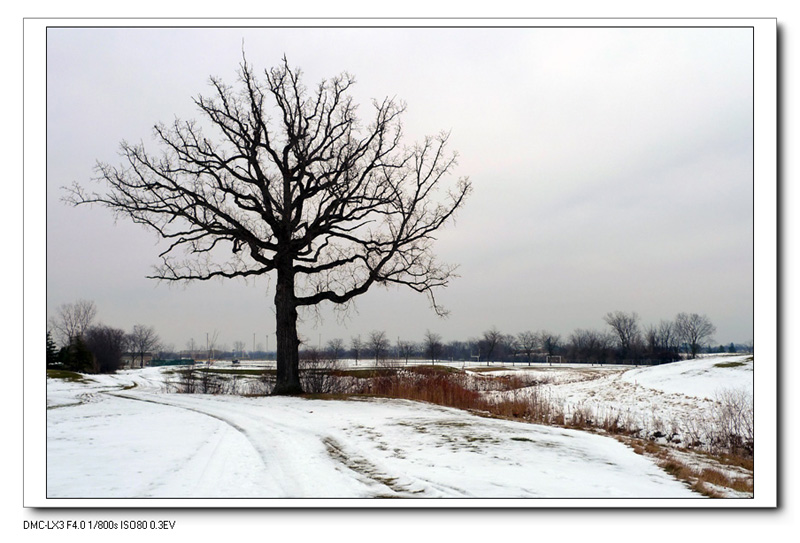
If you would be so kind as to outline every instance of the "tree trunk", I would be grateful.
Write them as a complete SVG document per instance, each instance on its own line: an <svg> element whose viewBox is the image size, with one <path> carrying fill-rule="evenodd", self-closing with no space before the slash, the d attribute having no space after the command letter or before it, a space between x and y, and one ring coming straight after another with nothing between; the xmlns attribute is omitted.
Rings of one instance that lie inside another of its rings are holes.
<svg viewBox="0 0 800 543"><path fill-rule="evenodd" d="M294 395L303 393L299 377L299 342L297 332L297 307L294 289L294 273L290 260L278 267L276 293L275 297L276 315L277 361L277 377L273 395Z"/></svg>

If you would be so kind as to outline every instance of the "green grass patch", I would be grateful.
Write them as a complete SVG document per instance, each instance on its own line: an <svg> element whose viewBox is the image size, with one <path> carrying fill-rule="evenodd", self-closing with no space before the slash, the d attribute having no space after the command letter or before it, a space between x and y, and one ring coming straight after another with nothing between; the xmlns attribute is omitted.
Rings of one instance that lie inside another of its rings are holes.
<svg viewBox="0 0 800 543"><path fill-rule="evenodd" d="M48 378L65 380L66 381L84 383L88 383L93 381L92 379L88 378L84 375L79 373L66 370L47 370L47 376Z"/></svg>
<svg viewBox="0 0 800 543"><path fill-rule="evenodd" d="M490 366L488 367L472 367L468 369L471 371L477 373L487 373L503 371L509 371L510 369L506 367L502 366Z"/></svg>
<svg viewBox="0 0 800 543"><path fill-rule="evenodd" d="M389 377L394 375L398 372L394 369L384 368L367 368L363 369L330 370L331 375L338 377L352 377L365 379L369 379L379 377Z"/></svg>
<svg viewBox="0 0 800 543"><path fill-rule="evenodd" d="M427 375L434 374L445 374L462 373L462 370L451 366L439 365L416 365L400 368L404 370Z"/></svg>
<svg viewBox="0 0 800 543"><path fill-rule="evenodd" d="M207 372L208 373L226 375L244 375L258 377L265 375L276 375L278 370L266 369L240 369L218 368L211 368L196 368L192 371L199 373ZM188 371L186 370L177 370L180 371Z"/></svg>
<svg viewBox="0 0 800 543"><path fill-rule="evenodd" d="M723 368L727 368L740 367L745 365L745 363L743 362L729 362L725 363L718 363L713 366L716 367Z"/></svg>

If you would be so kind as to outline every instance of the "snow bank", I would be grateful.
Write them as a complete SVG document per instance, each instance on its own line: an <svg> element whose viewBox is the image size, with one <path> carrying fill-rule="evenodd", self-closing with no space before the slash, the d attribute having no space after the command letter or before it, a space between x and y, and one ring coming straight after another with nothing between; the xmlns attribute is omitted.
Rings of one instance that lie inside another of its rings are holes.
<svg viewBox="0 0 800 543"><path fill-rule="evenodd" d="M613 439L571 430L483 418L458 410L400 400L331 401L279 398L164 394L154 369L125 373L88 384L48 380L48 391L55 399L47 416L47 498L249 497L266 498L300 498L307 497L522 498L698 497L684 485Z"/></svg>
<svg viewBox="0 0 800 543"><path fill-rule="evenodd" d="M733 356L714 356L688 360L650 367L630 370L621 375L621 380L668 393L677 393L704 399L713 399L720 390L733 389L745 389L753 391L753 355L735 355Z"/></svg>

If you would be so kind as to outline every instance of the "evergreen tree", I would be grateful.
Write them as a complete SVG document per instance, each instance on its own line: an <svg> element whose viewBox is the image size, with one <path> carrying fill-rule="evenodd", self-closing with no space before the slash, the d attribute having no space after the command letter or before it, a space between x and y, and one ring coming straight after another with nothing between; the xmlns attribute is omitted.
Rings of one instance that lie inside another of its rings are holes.
<svg viewBox="0 0 800 543"><path fill-rule="evenodd" d="M52 337L50 332L48 330L47 334L46 347L46 365L48 369L56 367L59 365L59 361L58 352L56 345Z"/></svg>
<svg viewBox="0 0 800 543"><path fill-rule="evenodd" d="M69 345L60 351L59 356L63 365L64 369L81 373L94 373L94 357L80 336L71 338Z"/></svg>

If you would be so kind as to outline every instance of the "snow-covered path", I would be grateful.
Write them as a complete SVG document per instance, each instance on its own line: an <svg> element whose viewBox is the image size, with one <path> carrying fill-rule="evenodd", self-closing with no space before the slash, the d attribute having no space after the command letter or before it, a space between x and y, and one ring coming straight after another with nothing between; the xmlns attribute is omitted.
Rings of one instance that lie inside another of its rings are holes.
<svg viewBox="0 0 800 543"><path fill-rule="evenodd" d="M375 399L351 401L169 394L161 393L157 369L103 377L98 383L82 384L48 380L47 494L49 498L224 497L259 498L387 497L574 498L590 497L681 498L698 496L643 457L613 439L570 430L484 418L458 410L408 401Z"/></svg>

